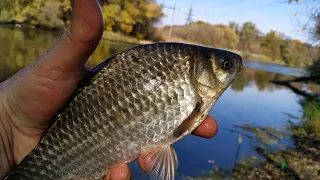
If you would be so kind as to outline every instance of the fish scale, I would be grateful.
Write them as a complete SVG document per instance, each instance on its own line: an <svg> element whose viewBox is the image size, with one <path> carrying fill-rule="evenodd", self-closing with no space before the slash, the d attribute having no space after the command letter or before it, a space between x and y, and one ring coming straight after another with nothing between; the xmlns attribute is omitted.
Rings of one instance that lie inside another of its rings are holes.
<svg viewBox="0 0 320 180"><path fill-rule="evenodd" d="M204 58L209 57L206 53L213 51L222 51L203 47L178 43L159 43L151 45L140 46L120 53L112 57L98 66L93 70L91 79L83 81L74 97L55 119L53 124L45 133L36 147L16 168L6 179L19 179L23 180L40 179L90 179L101 178L116 162L127 163L135 159L145 150L167 144L171 144L182 137L175 137L173 131L191 116L199 100L198 90L195 86L192 71L193 57L199 57ZM208 113L215 100L213 99L204 114ZM228 52L227 55L235 55ZM175 163L171 163L172 168ZM169 156L173 155L172 151Z"/></svg>

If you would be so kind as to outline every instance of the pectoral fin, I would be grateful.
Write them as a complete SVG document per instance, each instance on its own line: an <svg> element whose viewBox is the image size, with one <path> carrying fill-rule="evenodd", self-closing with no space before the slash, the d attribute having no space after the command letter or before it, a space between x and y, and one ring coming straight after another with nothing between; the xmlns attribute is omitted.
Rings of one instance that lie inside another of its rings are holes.
<svg viewBox="0 0 320 180"><path fill-rule="evenodd" d="M176 153L174 149L169 145L165 145L161 146L157 146L156 148L152 148L145 151L141 154L144 164L146 171L150 175L151 179L160 180L174 180L176 170L178 166L178 162ZM182 137L181 135L190 133L192 131L202 122L207 115L211 108L214 104L215 100L211 98L199 98L199 100L190 116L174 131L174 136L178 137Z"/></svg>
<svg viewBox="0 0 320 180"><path fill-rule="evenodd" d="M213 105L215 101L213 99L209 98L200 98L193 111L187 119L178 127L174 130L173 135L176 137L181 137L182 135L186 135L190 133L198 126L199 126L204 119L207 115L209 111Z"/></svg>
<svg viewBox="0 0 320 180"><path fill-rule="evenodd" d="M177 157L175 150L170 146L172 145L166 145L155 148L154 148L142 153L143 163L144 161L145 168L151 179L158 180L174 180L175 174L175 170L176 170L178 166L178 162Z"/></svg>

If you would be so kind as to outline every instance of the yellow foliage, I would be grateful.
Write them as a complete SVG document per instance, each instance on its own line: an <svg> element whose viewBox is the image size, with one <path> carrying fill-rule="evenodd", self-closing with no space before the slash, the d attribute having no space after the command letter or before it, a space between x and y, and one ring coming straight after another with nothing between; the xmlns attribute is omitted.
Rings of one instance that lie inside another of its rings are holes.
<svg viewBox="0 0 320 180"><path fill-rule="evenodd" d="M150 36L154 31L153 24L158 21L162 15L162 7L158 5L152 0L99 0L102 6L103 15L105 22L104 28L108 31L120 32L125 34L142 38ZM49 29L62 29L70 24L72 7L71 6L71 0L0 0L0 22L7 23L16 23Z"/></svg>
<svg viewBox="0 0 320 180"><path fill-rule="evenodd" d="M172 36L183 39L183 40L194 43L210 46L217 47L221 47L225 48L234 49L238 43L239 42L239 38L234 30L226 26L222 25L211 25L207 23L196 22L194 23L189 24L191 25L183 26L176 26L174 27L172 32ZM164 34L168 34L167 33L169 29L167 27L161 30L164 31Z"/></svg>
<svg viewBox="0 0 320 180"><path fill-rule="evenodd" d="M147 12L145 14L146 17L152 19L150 18L157 17L161 17L162 15L162 8L158 5L155 3L149 3L151 4L147 4L146 9L147 7Z"/></svg>
<svg viewBox="0 0 320 180"><path fill-rule="evenodd" d="M108 31L113 31L113 27L116 23L118 20L118 18L117 18L120 11L120 6L116 4L110 4L112 5L103 6L102 9L104 20L105 29Z"/></svg>
<svg viewBox="0 0 320 180"><path fill-rule="evenodd" d="M302 42L298 40L294 40L294 42L293 40L294 44L298 46L303 45L303 43Z"/></svg>

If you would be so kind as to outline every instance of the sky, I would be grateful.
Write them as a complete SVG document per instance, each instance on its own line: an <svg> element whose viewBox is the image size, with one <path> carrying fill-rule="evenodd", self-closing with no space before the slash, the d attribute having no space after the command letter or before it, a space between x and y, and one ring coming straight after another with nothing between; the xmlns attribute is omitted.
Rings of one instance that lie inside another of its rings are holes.
<svg viewBox="0 0 320 180"><path fill-rule="evenodd" d="M302 31L298 26L299 22L306 22L308 19L305 12L306 9L304 5L297 5L296 3L290 4L286 3L287 0L158 0L158 3L163 4L167 7L173 7L176 3L176 9L173 21L172 18L173 9L164 8L165 17L161 21L158 26L170 25L172 21L174 25L182 25L186 24L187 15L192 4L192 21L200 20L214 24L223 24L227 25L231 20L241 24L244 22L249 21L253 22L261 32L266 33L270 31L271 29L285 34L291 38L310 43L307 33Z"/></svg>

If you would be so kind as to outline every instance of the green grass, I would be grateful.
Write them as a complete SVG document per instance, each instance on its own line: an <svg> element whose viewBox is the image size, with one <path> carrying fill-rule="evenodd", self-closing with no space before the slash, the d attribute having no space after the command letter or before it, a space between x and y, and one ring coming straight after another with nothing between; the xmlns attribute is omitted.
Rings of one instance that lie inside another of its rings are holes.
<svg viewBox="0 0 320 180"><path fill-rule="evenodd" d="M243 59L252 61L263 62L277 64L289 66L282 61L278 60L273 60L270 58L266 56L261 54L257 54L248 52L244 52L239 50L233 49L227 49L238 54L242 56L243 58Z"/></svg>
<svg viewBox="0 0 320 180"><path fill-rule="evenodd" d="M320 133L320 106L319 102L315 101L311 101L303 104L304 113L305 115L308 119L307 121L303 122L303 125L306 130L307 133L308 131L308 134L316 133Z"/></svg>
<svg viewBox="0 0 320 180"><path fill-rule="evenodd" d="M114 41L124 42L129 43L140 44L139 40L135 38L123 35L123 34L107 31L104 31L102 38L107 40Z"/></svg>

